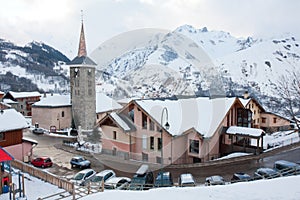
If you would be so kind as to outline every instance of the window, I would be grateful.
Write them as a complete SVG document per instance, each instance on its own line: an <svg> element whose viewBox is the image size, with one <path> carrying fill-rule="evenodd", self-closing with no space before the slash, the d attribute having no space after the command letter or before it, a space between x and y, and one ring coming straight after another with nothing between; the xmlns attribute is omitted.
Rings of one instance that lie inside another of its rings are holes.
<svg viewBox="0 0 300 200"><path fill-rule="evenodd" d="M262 119L262 123L266 123L266 118L263 117Z"/></svg>
<svg viewBox="0 0 300 200"><path fill-rule="evenodd" d="M142 113L142 127L143 129L147 129L147 118L146 114Z"/></svg>
<svg viewBox="0 0 300 200"><path fill-rule="evenodd" d="M256 114L256 110L254 110L254 116Z"/></svg>
<svg viewBox="0 0 300 200"><path fill-rule="evenodd" d="M0 133L0 141L4 141L5 139L5 133Z"/></svg>
<svg viewBox="0 0 300 200"><path fill-rule="evenodd" d="M90 69L88 69L87 74L89 76L91 76L92 72L92 70Z"/></svg>
<svg viewBox="0 0 300 200"><path fill-rule="evenodd" d="M153 131L154 131L154 122L150 119L149 118L150 124L150 130Z"/></svg>
<svg viewBox="0 0 300 200"><path fill-rule="evenodd" d="M251 111L247 109L239 108L237 111L237 126L246 127L251 127L252 116L252 112Z"/></svg>
<svg viewBox="0 0 300 200"><path fill-rule="evenodd" d="M143 149L147 149L147 137L148 136L144 135L142 137L142 147Z"/></svg>
<svg viewBox="0 0 300 200"><path fill-rule="evenodd" d="M152 135L150 138L150 149L153 150L154 150L154 137Z"/></svg>
<svg viewBox="0 0 300 200"><path fill-rule="evenodd" d="M129 108L129 110L128 114L131 120L134 122L134 106L131 105Z"/></svg>
<svg viewBox="0 0 300 200"><path fill-rule="evenodd" d="M117 132L115 131L113 131L113 139L116 140L117 138Z"/></svg>
<svg viewBox="0 0 300 200"><path fill-rule="evenodd" d="M92 89L88 89L88 95L90 95L91 97L92 93Z"/></svg>
<svg viewBox="0 0 300 200"><path fill-rule="evenodd" d="M64 111L62 111L61 116L62 117L66 116L65 115Z"/></svg>
<svg viewBox="0 0 300 200"><path fill-rule="evenodd" d="M162 149L162 142L161 138L157 138L157 146L158 144L157 149L160 150Z"/></svg>
<svg viewBox="0 0 300 200"><path fill-rule="evenodd" d="M253 123L254 124L255 124L256 120L254 118Z"/></svg>
<svg viewBox="0 0 300 200"><path fill-rule="evenodd" d="M189 152L192 153L197 153L198 155L199 151L199 140L191 140L190 138Z"/></svg>
<svg viewBox="0 0 300 200"><path fill-rule="evenodd" d="M92 85L92 81L88 80L88 87L91 87Z"/></svg>
<svg viewBox="0 0 300 200"><path fill-rule="evenodd" d="M276 123L277 122L277 118L275 116L273 119L273 123Z"/></svg>

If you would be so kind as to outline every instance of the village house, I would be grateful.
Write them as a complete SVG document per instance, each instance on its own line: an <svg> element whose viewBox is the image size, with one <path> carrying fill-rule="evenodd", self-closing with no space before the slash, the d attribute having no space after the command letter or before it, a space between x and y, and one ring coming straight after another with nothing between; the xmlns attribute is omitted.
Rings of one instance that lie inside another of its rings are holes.
<svg viewBox="0 0 300 200"><path fill-rule="evenodd" d="M9 91L11 92L7 92L3 97L3 102L10 105L19 112L25 116L32 116L32 112L31 107L33 103L40 101L41 94L38 92L15 92Z"/></svg>
<svg viewBox="0 0 300 200"><path fill-rule="evenodd" d="M0 146L2 147L8 152L16 159L24 161L28 161L33 154L32 153L33 146L37 144L37 142L35 141L30 140L23 137L23 131L29 127L28 123L26 121L23 115L18 112L14 109L7 109L5 110L0 110Z"/></svg>
<svg viewBox="0 0 300 200"><path fill-rule="evenodd" d="M249 97L251 96L245 96L244 98L240 98L240 100L243 104L245 108L250 110L252 113L252 127L262 129L268 133L271 133L276 132L282 130L287 130L289 129L292 122L292 120L290 120L284 117L277 114L271 112L267 112L263 107L256 99L252 98Z"/></svg>
<svg viewBox="0 0 300 200"><path fill-rule="evenodd" d="M39 127L46 129L51 130L51 132L56 132L56 130L66 129L71 127L72 119L71 106L70 99L70 95L48 94L44 94L43 98L38 102L34 103L32 106L32 124Z"/></svg>
<svg viewBox="0 0 300 200"><path fill-rule="evenodd" d="M101 120L98 124L101 128L102 132L102 152L105 153L123 157L126 159L132 159L154 163L175 164L204 162L210 160L220 157L223 153L229 153L228 150L234 150L233 145L241 146L242 150L246 150L252 153L258 153L262 151L260 145L265 131L251 128L251 111L245 108L238 98L220 98L195 97L191 98L149 99L134 100L129 103L119 112L113 112ZM251 146L251 143L246 142L249 138L257 140L256 146ZM243 129L236 129L236 126L247 127ZM168 129L165 125L167 121ZM226 131L231 127L231 131Z"/></svg>

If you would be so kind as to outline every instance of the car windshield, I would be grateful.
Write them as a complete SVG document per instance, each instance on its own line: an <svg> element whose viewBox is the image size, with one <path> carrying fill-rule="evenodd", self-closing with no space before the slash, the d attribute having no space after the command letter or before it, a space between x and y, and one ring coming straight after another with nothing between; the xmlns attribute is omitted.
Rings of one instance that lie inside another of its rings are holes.
<svg viewBox="0 0 300 200"><path fill-rule="evenodd" d="M91 182L98 182L102 181L103 177L101 176L94 176L91 180Z"/></svg>
<svg viewBox="0 0 300 200"><path fill-rule="evenodd" d="M74 180L82 180L85 174L83 173L78 173L74 176Z"/></svg>
<svg viewBox="0 0 300 200"><path fill-rule="evenodd" d="M44 160L45 163L50 162L52 161L50 160L52 159L48 158Z"/></svg>

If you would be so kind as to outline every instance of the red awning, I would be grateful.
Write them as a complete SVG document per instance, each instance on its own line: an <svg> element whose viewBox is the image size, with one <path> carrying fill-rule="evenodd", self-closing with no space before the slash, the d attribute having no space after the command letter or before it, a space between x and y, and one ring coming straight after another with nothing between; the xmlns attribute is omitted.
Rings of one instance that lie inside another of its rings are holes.
<svg viewBox="0 0 300 200"><path fill-rule="evenodd" d="M1 147L0 148L0 162L9 161L13 160L14 159L12 155L7 152L6 150Z"/></svg>

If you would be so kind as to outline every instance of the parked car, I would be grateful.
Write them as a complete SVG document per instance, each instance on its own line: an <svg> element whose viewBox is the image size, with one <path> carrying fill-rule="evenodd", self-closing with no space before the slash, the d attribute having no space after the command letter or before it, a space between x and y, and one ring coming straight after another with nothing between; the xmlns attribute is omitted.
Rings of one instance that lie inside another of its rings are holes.
<svg viewBox="0 0 300 200"><path fill-rule="evenodd" d="M107 189L117 189L121 190L122 189L127 189L130 183L131 183L131 179L126 177L113 177L111 178L105 182L104 188Z"/></svg>
<svg viewBox="0 0 300 200"><path fill-rule="evenodd" d="M44 156L42 157L38 157L32 160L31 163L33 165L36 167L42 167L40 168L50 167L54 164L53 163L51 159L48 157Z"/></svg>
<svg viewBox="0 0 300 200"><path fill-rule="evenodd" d="M90 168L91 166L91 162L83 157L81 156L76 156L72 158L70 162L72 168L75 167L82 169L86 168Z"/></svg>
<svg viewBox="0 0 300 200"><path fill-rule="evenodd" d="M274 163L274 169L282 174L282 176L286 176L296 174L300 174L300 165L296 163L284 160L279 160Z"/></svg>
<svg viewBox="0 0 300 200"><path fill-rule="evenodd" d="M32 133L41 135L42 134L43 134L47 131L45 129L41 128L34 128L32 131Z"/></svg>
<svg viewBox="0 0 300 200"><path fill-rule="evenodd" d="M104 170L98 173L90 180L92 186L93 185L100 185L103 180L104 182L104 183L111 178L115 177L116 175L114 171L112 170Z"/></svg>
<svg viewBox="0 0 300 200"><path fill-rule="evenodd" d="M149 189L153 187L154 183L153 173L150 171L149 170L149 166L144 164L137 170L137 171L131 180L131 182L129 188L131 190L142 190Z"/></svg>
<svg viewBox="0 0 300 200"><path fill-rule="evenodd" d="M254 174L254 179L269 179L279 177L281 176L280 173L275 170L271 168L260 168L256 170Z"/></svg>
<svg viewBox="0 0 300 200"><path fill-rule="evenodd" d="M96 175L96 172L92 169L85 169L75 174L74 176L70 181L75 183L77 185L83 186L87 184L90 180L92 178Z"/></svg>
<svg viewBox="0 0 300 200"><path fill-rule="evenodd" d="M157 187L169 187L173 186L173 181L172 174L169 172L159 172L155 180L155 182L154 186Z"/></svg>
<svg viewBox="0 0 300 200"><path fill-rule="evenodd" d="M178 183L180 187L195 186L196 186L195 180L194 179L192 175L193 174L187 173L185 174L181 174L179 177Z"/></svg>
<svg viewBox="0 0 300 200"><path fill-rule="evenodd" d="M250 181L251 180L251 176L248 174L241 172L240 172L233 174L233 175L231 179L231 183L240 182L246 181Z"/></svg>
<svg viewBox="0 0 300 200"><path fill-rule="evenodd" d="M207 177L205 180L205 185L209 185L207 186L214 185L225 185L225 181L223 177L218 175L214 175L214 176Z"/></svg>

